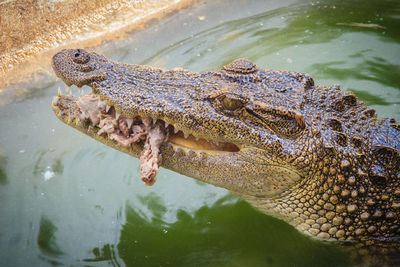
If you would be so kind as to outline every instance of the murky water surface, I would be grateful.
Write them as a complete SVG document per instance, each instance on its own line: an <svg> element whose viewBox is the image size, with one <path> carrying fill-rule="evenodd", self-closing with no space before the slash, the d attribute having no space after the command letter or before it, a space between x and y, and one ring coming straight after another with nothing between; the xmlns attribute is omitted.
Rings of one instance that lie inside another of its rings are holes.
<svg viewBox="0 0 400 267"><path fill-rule="evenodd" d="M0 266L47 266L52 265L93 266L347 266L352 264L350 255L336 246L309 239L283 222L262 214L226 190L207 185L164 169L160 171L157 183L152 187L145 187L140 180L139 161L99 143L60 122L51 111L50 104L52 97L63 84L59 81L33 88L30 94L19 98L11 104L0 107ZM136 32L124 40L104 46L97 50L114 59L129 63L141 63L166 68L181 67L197 71L215 69L238 57L247 57L263 68L285 69L310 73L318 84L340 83L343 90L352 90L366 103L376 109L380 118L390 116L400 120L399 104L400 100L400 6L398 1L236 1L226 0L197 5L167 19L143 32Z"/></svg>

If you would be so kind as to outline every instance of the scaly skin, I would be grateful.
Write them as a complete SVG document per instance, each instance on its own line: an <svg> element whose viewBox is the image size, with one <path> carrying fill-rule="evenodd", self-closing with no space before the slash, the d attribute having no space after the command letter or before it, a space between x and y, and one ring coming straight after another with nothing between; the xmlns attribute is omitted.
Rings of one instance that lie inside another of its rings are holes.
<svg viewBox="0 0 400 267"><path fill-rule="evenodd" d="M314 86L313 78L303 73L259 69L253 63L244 59L237 60L219 70L199 73L182 70L163 70L145 66L124 64L111 61L97 54L79 50L64 50L54 55L53 64L55 72L67 85L88 86L106 102L127 118L138 116L161 120L188 134L207 140L235 144L239 151L214 151L188 145L184 147L172 142L164 144L161 148L164 167L217 186L226 188L239 195L265 213L284 220L306 234L322 239L335 240L362 240L370 242L385 240L396 243L400 236L400 128L393 119L377 121L375 111L361 103L353 93L340 91L339 86L324 87ZM61 120L107 145L137 157L140 153L143 144L133 144L128 149L102 135L98 136L97 129L78 117L80 110L75 104L76 98L59 95L57 104L53 104L54 111Z"/></svg>

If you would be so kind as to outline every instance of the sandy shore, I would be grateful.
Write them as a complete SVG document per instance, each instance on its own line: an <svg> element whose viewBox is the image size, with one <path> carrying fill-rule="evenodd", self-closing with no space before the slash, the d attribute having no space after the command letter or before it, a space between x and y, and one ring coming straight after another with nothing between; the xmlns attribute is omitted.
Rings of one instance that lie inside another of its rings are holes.
<svg viewBox="0 0 400 267"><path fill-rule="evenodd" d="M149 21L158 20L170 13L186 7L195 0L127 0L123 1L103 0L90 1L68 0L55 1L47 0L8 0L0 2L0 91L10 84L16 83L28 79L38 71L49 72L49 59L56 49L78 46L83 47L91 47L99 45L104 42L124 37L130 31L144 28Z"/></svg>

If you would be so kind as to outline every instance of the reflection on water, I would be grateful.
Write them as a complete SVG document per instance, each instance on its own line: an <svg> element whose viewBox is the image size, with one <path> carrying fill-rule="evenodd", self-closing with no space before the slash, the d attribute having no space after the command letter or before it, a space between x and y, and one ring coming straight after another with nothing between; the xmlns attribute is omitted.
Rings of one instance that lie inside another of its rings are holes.
<svg viewBox="0 0 400 267"><path fill-rule="evenodd" d="M121 266L118 261L118 257L117 255L118 253L114 246L114 245L107 244L100 248L94 248L92 251L93 255L94 253L94 258L86 259L82 261L95 263L98 262L105 262L112 266Z"/></svg>
<svg viewBox="0 0 400 267"><path fill-rule="evenodd" d="M356 66L348 69L342 68L340 67L347 63L343 61L336 61L328 63L316 63L312 65L312 68L321 70L327 73L333 73L337 78L342 80L355 79L369 81L379 84L389 86L400 83L400 76L395 74L400 72L400 67L396 64L392 64L386 60L375 56L372 60L366 59L362 59L362 62L356 64L352 63ZM371 104L375 103L372 100ZM354 58L356 57L348 56Z"/></svg>
<svg viewBox="0 0 400 267"><path fill-rule="evenodd" d="M61 83L50 82L0 109L0 261L0 266L52 265L173 266L288 266L347 266L352 264L348 251L333 244L312 240L304 236L285 223L260 213L225 190L202 183L163 169L159 173L157 184L152 187L144 187L140 180L138 160L108 148L58 121L50 109L51 100ZM353 90L361 100L377 110L380 117L393 117L400 119L399 108L400 98L399 83L400 53L399 6L396 1L345 1L234 1L218 0L201 4L169 18L143 32L137 32L123 40L102 46L99 51L115 59L130 63L144 63L165 68L182 67L198 71L218 68L237 57L248 57L261 67L309 72L319 84L339 83L343 90Z"/></svg>
<svg viewBox="0 0 400 267"><path fill-rule="evenodd" d="M146 219L133 207L129 205L126 208L126 222L122 228L120 240L117 246L108 243L102 247L97 247L92 250L93 257L84 261L93 262L104 261L117 265L121 265L116 255L128 266L266 266L288 266L293 265L306 266L309 261L309 256L312 252L315 260L324 265L340 266L349 264L349 257L341 249L328 243L322 243L297 234L296 230L287 225L282 226L280 221L259 213L243 201L229 203L233 196L229 195L220 199L210 207L204 206L192 214L182 210L177 210L177 220L173 223L165 223L160 216L167 208L155 194L148 205L154 215L150 220ZM276 227L280 228L280 232L275 231ZM332 254L340 257L332 258Z"/></svg>
<svg viewBox="0 0 400 267"><path fill-rule="evenodd" d="M43 151L39 153L38 157L35 162L33 171L33 175L38 176L36 175L41 175L46 180L53 178L56 174L61 175L63 171L63 164L62 157L58 158L54 158L54 155L48 151ZM51 165L46 165L51 161ZM48 157L48 159L45 158Z"/></svg>
<svg viewBox="0 0 400 267"><path fill-rule="evenodd" d="M347 265L349 258L335 246L311 240L301 235L297 235L296 230L271 217L267 217L253 209L243 201L228 204L224 202L233 196L228 196L218 200L214 205L202 207L192 214L182 210L177 210L177 222L167 224L161 220L157 216L148 221L141 217L134 207L128 206L126 210L126 222L122 229L120 241L118 245L119 255L128 266L193 266L290 266L294 265L306 267L309 261L308 257L312 252L315 261L323 265ZM167 208L161 203L154 203L154 213L162 212ZM279 233L274 229L280 228ZM334 253L337 257L331 258Z"/></svg>
<svg viewBox="0 0 400 267"><path fill-rule="evenodd" d="M4 185L8 183L6 172L6 170L7 158L4 156L0 154L0 185Z"/></svg>
<svg viewBox="0 0 400 267"><path fill-rule="evenodd" d="M40 221L40 226L38 235L37 239L37 243L40 250L45 254L56 256L62 254L57 244L56 245L55 233L57 229L54 225L48 218L44 217L42 217Z"/></svg>

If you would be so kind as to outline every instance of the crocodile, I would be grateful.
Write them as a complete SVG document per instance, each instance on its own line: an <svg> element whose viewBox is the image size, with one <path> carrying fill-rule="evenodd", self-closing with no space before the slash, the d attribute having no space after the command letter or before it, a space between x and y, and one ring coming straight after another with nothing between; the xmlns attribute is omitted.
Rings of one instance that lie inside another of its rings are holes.
<svg viewBox="0 0 400 267"><path fill-rule="evenodd" d="M240 58L215 71L193 72L179 68L167 70L141 65L126 64L112 61L101 55L81 49L61 50L54 56L52 62L54 71L67 85L88 86L93 90L89 95L73 96L60 93L53 99L52 108L59 119L102 143L133 156L142 158L145 153L153 158L150 175L142 174L145 184L150 185L154 183L158 165L210 184L230 190L266 214L282 219L307 235L323 240L336 241L390 242L398 244L400 237L400 127L393 118L378 120L375 110L367 106L352 92L342 91L338 85L328 86L317 86L309 74L298 72L261 69L249 60Z"/></svg>

